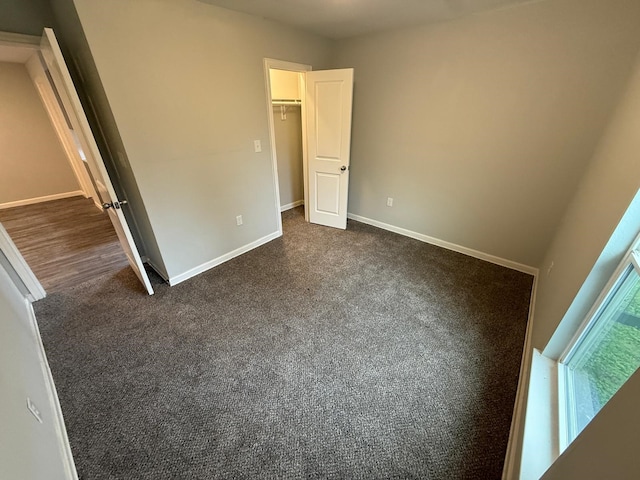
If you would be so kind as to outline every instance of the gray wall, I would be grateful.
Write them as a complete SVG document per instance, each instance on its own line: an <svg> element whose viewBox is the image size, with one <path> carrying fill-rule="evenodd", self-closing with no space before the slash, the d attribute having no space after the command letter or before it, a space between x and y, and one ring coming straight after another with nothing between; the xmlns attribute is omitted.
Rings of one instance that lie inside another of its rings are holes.
<svg viewBox="0 0 640 480"><path fill-rule="evenodd" d="M533 335L533 346L540 349L545 347L590 272L593 268L618 224L640 187L640 87L640 61L627 89L581 181L547 252L543 264L544 271L539 280ZM604 272L602 286L619 259L611 261L608 272ZM629 246L628 242L619 248L622 254ZM552 261L554 266L550 274L545 274ZM637 235L638 223L635 228Z"/></svg>
<svg viewBox="0 0 640 480"><path fill-rule="evenodd" d="M274 106L273 111L278 174L280 201L280 207L285 206L295 202L304 200L303 172L302 163L302 134L301 111L300 107L287 107L286 120L282 120L280 106Z"/></svg>
<svg viewBox="0 0 640 480"><path fill-rule="evenodd" d="M144 201L140 193L137 182L132 170L108 101L106 96L89 47L72 0L56 0L53 4L55 20L55 31L81 100L107 169L119 198L128 200L128 205L123 210L140 254L145 257L162 276L168 276L158 247L154 232L148 217Z"/></svg>
<svg viewBox="0 0 640 480"><path fill-rule="evenodd" d="M387 33L334 43L274 23L188 0L93 1L75 0L89 44L74 19L72 0L55 1L56 14L80 81L91 94L122 182L137 191L145 239L152 240L152 258L166 262L166 274L177 275L275 231L277 213L269 154L263 56L327 67L356 67L350 212L544 269L554 260L552 275L541 277L534 326L534 346L544 347L588 275L639 185L640 81L637 74L620 103L639 45L640 4L634 0L559 0L535 3L434 26ZM634 434L614 435L625 417L632 419L638 380L637 373L554 466L560 479L579 462L590 462L598 451L610 452ZM34 18L25 26L1 28L26 34L45 20ZM263 140L263 153L253 154L253 139ZM4 404L0 411L15 413L24 407ZM397 199L392 209L383 206L387 195ZM244 214L245 226L235 227L236 214ZM25 346L23 353L27 358L34 353ZM603 454L604 464L615 459Z"/></svg>
<svg viewBox="0 0 640 480"><path fill-rule="evenodd" d="M0 204L77 191L80 187L40 98L24 65L16 63L0 63L0 161Z"/></svg>
<svg viewBox="0 0 640 480"><path fill-rule="evenodd" d="M351 181L349 199L349 212L531 266L539 266L563 214L630 73L640 39L640 1L556 0L532 3L432 26L395 31L338 42L336 67L355 67L355 81ZM395 197L394 207L386 207L386 197Z"/></svg>
<svg viewBox="0 0 640 480"><path fill-rule="evenodd" d="M75 0L75 4L142 197L168 274L174 277L277 231L278 206L275 201L272 165L269 151L268 116L272 113L266 102L263 57L269 57L310 64L316 68L328 66L331 42L263 19L233 12L192 0L154 0L97 2L92 0ZM253 153L253 142L256 138L263 143L262 153ZM235 215L244 215L244 225L236 228Z"/></svg>
<svg viewBox="0 0 640 480"><path fill-rule="evenodd" d="M40 36L44 27L51 27L53 23L53 14L48 0L3 0L0 3L0 31Z"/></svg>
<svg viewBox="0 0 640 480"><path fill-rule="evenodd" d="M556 360L567 344L638 232L640 225L640 163L638 157L640 143L640 59L612 119L600 140L594 155L583 176L546 254L538 281L538 290L532 326L532 346L544 350L545 355ZM637 429L629 430L627 426L637 426L637 406L640 377L638 371L629 382L631 386L622 388L600 412L556 462L546 478L570 479L589 478L635 478L637 474L636 454L619 461L630 447L637 450L638 443ZM546 271L553 261L554 266L548 275ZM518 437L516 451L520 449L521 438Z"/></svg>
<svg viewBox="0 0 640 480"><path fill-rule="evenodd" d="M0 430L0 454L1 476L8 479L59 480L72 478L67 456L62 455L68 445L57 423L62 421L43 365L40 360L40 340L34 327L35 322L30 315L28 304L13 284L4 268L0 264L0 393L0 416L2 423ZM43 423L39 423L27 409L27 396L34 402L41 414Z"/></svg>

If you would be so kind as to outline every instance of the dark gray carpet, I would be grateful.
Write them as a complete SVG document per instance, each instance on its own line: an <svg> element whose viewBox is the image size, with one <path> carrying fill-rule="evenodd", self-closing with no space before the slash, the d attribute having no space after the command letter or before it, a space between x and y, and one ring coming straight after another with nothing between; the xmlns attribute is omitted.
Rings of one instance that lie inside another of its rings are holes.
<svg viewBox="0 0 640 480"><path fill-rule="evenodd" d="M284 213L285 236L171 289L155 279L156 296L145 296L128 270L50 296L35 306L47 354L55 379L78 471L82 479L213 479L217 478L350 479L498 479L501 474L514 401L532 280L530 276L351 221L346 232L304 223L301 208Z"/></svg>

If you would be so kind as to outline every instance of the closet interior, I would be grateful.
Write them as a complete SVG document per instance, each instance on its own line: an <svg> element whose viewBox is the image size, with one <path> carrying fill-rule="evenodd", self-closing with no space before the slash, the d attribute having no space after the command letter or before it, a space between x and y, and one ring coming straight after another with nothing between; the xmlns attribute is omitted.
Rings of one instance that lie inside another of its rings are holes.
<svg viewBox="0 0 640 480"><path fill-rule="evenodd" d="M302 128L302 81L300 72L273 69L269 70L271 90L273 123L274 127L280 199L280 210L284 211L304 204L303 159Z"/></svg>

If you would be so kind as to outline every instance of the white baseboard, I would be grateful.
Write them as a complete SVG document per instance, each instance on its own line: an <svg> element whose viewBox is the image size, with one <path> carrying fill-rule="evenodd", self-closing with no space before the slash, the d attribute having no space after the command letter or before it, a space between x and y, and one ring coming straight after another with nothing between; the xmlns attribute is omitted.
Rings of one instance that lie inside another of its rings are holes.
<svg viewBox="0 0 640 480"><path fill-rule="evenodd" d="M299 206L304 205L304 200L298 200L291 203L284 205L283 204L280 208L281 213L282 212L295 208Z"/></svg>
<svg viewBox="0 0 640 480"><path fill-rule="evenodd" d="M536 276L539 272L538 268L526 265L489 254L432 237L365 217L348 213L347 218L380 228L427 243L460 253L492 263L521 272Z"/></svg>
<svg viewBox="0 0 640 480"><path fill-rule="evenodd" d="M204 263L181 274L168 278L169 285L173 286L219 265L238 256L256 248L277 238L283 235L277 231L248 244L230 252L212 260Z"/></svg>
<svg viewBox="0 0 640 480"><path fill-rule="evenodd" d="M25 303L28 310L31 323L31 329L36 341L38 350L38 354L49 401L54 414L53 419L65 471L65 478L68 480L78 480L78 475L73 458L62 411L52 375L46 356L35 314L31 302L25 299Z"/></svg>
<svg viewBox="0 0 640 480"><path fill-rule="evenodd" d="M71 197L80 196L86 197L85 193L81 189L76 191L66 192L50 195L15 201L3 203L0 203L0 209L4 209L28 205Z"/></svg>
<svg viewBox="0 0 640 480"><path fill-rule="evenodd" d="M533 353L532 340L532 333L538 282L538 274L534 278L530 302L530 305L521 363L515 403L509 435L502 476L502 480L518 480L520 472L519 469L522 451L522 443L524 431L524 423L526 412L526 404Z"/></svg>

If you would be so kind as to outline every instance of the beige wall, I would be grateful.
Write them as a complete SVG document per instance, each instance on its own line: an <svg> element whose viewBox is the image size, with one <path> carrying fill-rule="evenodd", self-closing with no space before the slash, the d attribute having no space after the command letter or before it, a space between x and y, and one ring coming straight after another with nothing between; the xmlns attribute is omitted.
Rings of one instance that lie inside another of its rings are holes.
<svg viewBox="0 0 640 480"><path fill-rule="evenodd" d="M275 69L271 68L269 72L270 77L271 95L272 99L287 100L297 100L301 99L300 86L300 74L296 72Z"/></svg>
<svg viewBox="0 0 640 480"><path fill-rule="evenodd" d="M142 197L169 277L176 276L277 231L277 209L269 145L268 116L272 114L266 100L263 58L268 57L309 64L315 68L328 66L331 42L263 19L233 12L192 0L167 0L115 1L75 0L75 4ZM262 140L262 153L253 153L253 140ZM235 215L244 215L244 225L236 228Z"/></svg>
<svg viewBox="0 0 640 480"><path fill-rule="evenodd" d="M428 27L408 29L338 42L336 67L355 67L355 80L351 182L349 200L349 212L528 265L539 266L630 72L640 39L640 2L628 0L555 0L528 4ZM385 203L387 196L395 197L394 206L390 209Z"/></svg>
<svg viewBox="0 0 640 480"><path fill-rule="evenodd" d="M273 118L275 134L279 189L281 207L304 199L302 152L302 138L301 107L287 107L286 120L282 120L280 107L276 105L273 109Z"/></svg>
<svg viewBox="0 0 640 480"><path fill-rule="evenodd" d="M0 62L0 139L0 204L77 191L81 188L77 181L53 127L24 64Z"/></svg>

